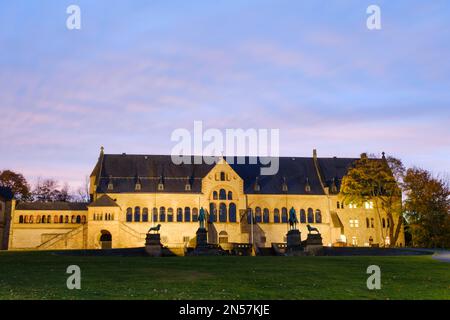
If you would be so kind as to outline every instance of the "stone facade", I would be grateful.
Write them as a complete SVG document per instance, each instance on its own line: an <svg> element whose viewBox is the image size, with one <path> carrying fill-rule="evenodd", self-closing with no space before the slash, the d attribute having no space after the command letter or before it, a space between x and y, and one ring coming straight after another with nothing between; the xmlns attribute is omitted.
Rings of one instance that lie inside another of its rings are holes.
<svg viewBox="0 0 450 320"><path fill-rule="evenodd" d="M319 162L316 157L301 160L311 162L311 170L307 171L308 175L300 187L284 177L280 177L280 191L271 193L275 182L251 177L244 170L239 175L237 167L231 165L224 159L191 177L176 172L170 167L161 168L162 174L135 172L143 169L136 159L141 156L112 156L108 159L102 152L91 177L91 204L68 206L60 204L44 207L39 204L13 204L9 244L10 249L86 249L143 247L148 229L160 223L162 244L171 248L195 247L195 236L199 225L196 220L200 208L204 208L207 214L208 242L226 245L233 243L254 243L260 247L269 247L274 243L286 243L288 211L293 207L300 222L297 226L304 241L308 233L307 224L317 228L322 235L324 246L357 246L382 245L386 242L387 224L382 236L382 222L369 202L363 209L341 204L338 190L331 185L327 185L325 175L320 172ZM404 242L403 232L399 238L397 245L402 246ZM142 163L152 160L151 156L142 156ZM118 170L118 166L125 167L129 172ZM292 157L292 163L299 161ZM289 162L285 159L282 165Z"/></svg>

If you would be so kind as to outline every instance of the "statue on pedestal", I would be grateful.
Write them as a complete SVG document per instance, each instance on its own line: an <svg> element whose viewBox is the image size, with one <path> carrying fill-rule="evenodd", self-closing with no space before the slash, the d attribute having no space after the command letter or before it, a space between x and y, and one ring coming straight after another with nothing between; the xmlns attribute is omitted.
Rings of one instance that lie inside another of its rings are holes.
<svg viewBox="0 0 450 320"><path fill-rule="evenodd" d="M204 224L205 220L205 212L202 206L201 209L200 208L198 219L199 223L199 227L200 229L204 229L205 228Z"/></svg>
<svg viewBox="0 0 450 320"><path fill-rule="evenodd" d="M289 218L290 230L296 230L296 225L298 222L295 210L292 206L289 212Z"/></svg>

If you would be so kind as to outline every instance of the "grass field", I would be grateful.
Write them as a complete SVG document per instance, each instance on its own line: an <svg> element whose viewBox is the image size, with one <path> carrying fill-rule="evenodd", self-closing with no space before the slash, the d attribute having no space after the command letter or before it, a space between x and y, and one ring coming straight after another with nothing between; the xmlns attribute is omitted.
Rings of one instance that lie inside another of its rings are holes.
<svg viewBox="0 0 450 320"><path fill-rule="evenodd" d="M167 258L96 256L79 256L57 255L50 252L1 252L0 257L0 299L450 299L450 264L435 261L429 256L378 257L181 257ZM68 290L66 286L66 267L74 264L80 266L82 278L82 290ZM366 270L368 266L374 264L381 267L382 290L369 291L366 286L367 275Z"/></svg>

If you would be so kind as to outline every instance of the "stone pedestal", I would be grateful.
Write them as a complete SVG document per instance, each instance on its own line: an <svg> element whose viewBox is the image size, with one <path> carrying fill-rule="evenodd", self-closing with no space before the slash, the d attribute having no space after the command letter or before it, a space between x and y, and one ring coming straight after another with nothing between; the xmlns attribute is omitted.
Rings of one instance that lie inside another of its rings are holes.
<svg viewBox="0 0 450 320"><path fill-rule="evenodd" d="M196 233L196 249L199 248L207 248L207 230L204 228L199 228Z"/></svg>
<svg viewBox="0 0 450 320"><path fill-rule="evenodd" d="M147 234L146 239L145 250L149 256L158 257L162 256L162 246L160 240L160 234Z"/></svg>
<svg viewBox="0 0 450 320"><path fill-rule="evenodd" d="M301 245L301 234L299 230L295 229L293 230L289 230L287 234L287 243L286 254L289 255L303 255L303 248Z"/></svg>
<svg viewBox="0 0 450 320"><path fill-rule="evenodd" d="M308 254L316 256L317 255L323 255L323 247L322 238L320 234L315 234L309 233L306 240L306 246L305 250Z"/></svg>

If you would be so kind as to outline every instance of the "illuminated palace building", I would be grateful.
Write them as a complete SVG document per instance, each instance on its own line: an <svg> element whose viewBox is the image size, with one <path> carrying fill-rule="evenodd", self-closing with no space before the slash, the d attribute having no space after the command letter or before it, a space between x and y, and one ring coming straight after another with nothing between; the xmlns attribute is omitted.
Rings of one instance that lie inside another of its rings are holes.
<svg viewBox="0 0 450 320"><path fill-rule="evenodd" d="M274 175L260 175L261 164L252 164L247 157L245 164L229 164L225 158L214 164L174 164L170 156L160 155L117 155L103 154L103 148L90 178L91 203L20 203L12 200L9 225L4 238L10 249L86 249L143 247L148 228L160 224L161 242L170 248L185 248L195 246L199 211L203 207L207 218L205 225L208 231L208 242L223 245L254 243L257 247L269 247L274 243L286 242L289 209L294 208L299 222L298 227L304 240L307 233L307 224L317 228L322 235L324 245L335 246L359 246L380 245L390 241L381 237L381 228L389 228L388 218L379 219L370 202L361 207L343 204L339 197L340 183L356 158L318 158L315 150L312 157L279 157L279 171ZM401 233L397 245L402 245L404 237Z"/></svg>

